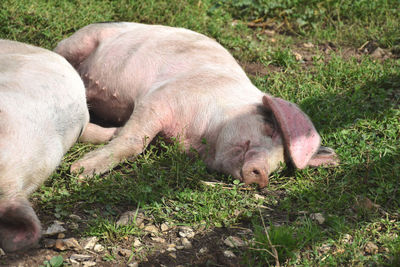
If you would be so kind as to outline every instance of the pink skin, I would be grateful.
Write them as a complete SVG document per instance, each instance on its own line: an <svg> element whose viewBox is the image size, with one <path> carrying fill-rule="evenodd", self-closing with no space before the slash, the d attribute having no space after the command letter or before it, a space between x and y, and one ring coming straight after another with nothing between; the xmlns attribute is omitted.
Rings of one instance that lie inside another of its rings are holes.
<svg viewBox="0 0 400 267"><path fill-rule="evenodd" d="M205 161L209 168L230 174L248 184L256 183L263 187L268 184L268 177L287 157L297 168L305 168L311 160L315 165L324 164L337 164L335 152L327 153L324 160L319 160L320 138L309 118L295 105L284 100L264 94L252 84L235 60L225 49L213 40L205 36L188 30L163 26L131 23L103 23L86 26L58 44L55 51L63 56L77 69L85 83L89 107L92 113L105 122L114 126L123 126L120 130L95 127L84 141L94 142L111 140L107 145L91 152L72 165L71 171L76 172L83 170L81 177L104 173L123 160L140 154L150 141L158 135L162 135L167 138L178 137L188 151L190 147L196 149Z"/></svg>
<svg viewBox="0 0 400 267"><path fill-rule="evenodd" d="M25 249L33 246L39 239L41 235L41 227L40 222L28 200L29 195L48 178L58 165L66 152L76 141L90 119L86 104L84 84L75 70L63 57L51 51L17 42L0 39L0 248L8 252Z"/></svg>

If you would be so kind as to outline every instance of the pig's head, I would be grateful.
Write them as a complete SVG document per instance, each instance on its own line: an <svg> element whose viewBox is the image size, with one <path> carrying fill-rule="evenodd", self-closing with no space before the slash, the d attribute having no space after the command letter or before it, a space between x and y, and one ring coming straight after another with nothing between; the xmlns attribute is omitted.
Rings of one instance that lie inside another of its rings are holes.
<svg viewBox="0 0 400 267"><path fill-rule="evenodd" d="M265 95L262 100L262 105L258 106L257 109L238 116L233 120L228 122L222 129L218 137L216 146L214 167L218 170L232 175L247 184L257 183L261 188L267 186L269 174L278 168L281 162L288 160L297 168L302 169L309 165L316 166L324 164L337 164L337 160L336 155L332 149L320 147L320 137L309 118L294 104L279 98Z"/></svg>
<svg viewBox="0 0 400 267"><path fill-rule="evenodd" d="M10 200L4 199L0 201L0 247L5 251L10 252L23 249L28 248L35 244L39 239L41 235L41 230L40 223L34 211L27 200L23 198L19 199L14 199Z"/></svg>

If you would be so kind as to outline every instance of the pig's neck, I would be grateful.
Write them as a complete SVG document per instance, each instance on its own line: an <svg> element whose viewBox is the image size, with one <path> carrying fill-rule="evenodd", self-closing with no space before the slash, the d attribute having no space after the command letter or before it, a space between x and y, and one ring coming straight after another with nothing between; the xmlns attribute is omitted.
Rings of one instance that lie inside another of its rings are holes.
<svg viewBox="0 0 400 267"><path fill-rule="evenodd" d="M218 102L198 103L197 107L184 116L188 119L178 125L175 125L175 130L180 129L180 131L170 135L177 136L187 152L189 152L193 149L198 152L198 153L208 166L212 166L215 160L215 151L217 140L222 129L227 123L238 118L239 115L250 114L255 114L258 105L255 101L252 103L245 102L226 105L222 105ZM261 96L255 99L261 99Z"/></svg>

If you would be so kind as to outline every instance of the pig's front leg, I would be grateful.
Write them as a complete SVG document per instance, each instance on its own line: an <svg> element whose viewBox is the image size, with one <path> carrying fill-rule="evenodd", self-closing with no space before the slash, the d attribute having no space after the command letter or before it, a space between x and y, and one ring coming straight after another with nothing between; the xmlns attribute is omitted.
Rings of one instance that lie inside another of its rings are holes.
<svg viewBox="0 0 400 267"><path fill-rule="evenodd" d="M111 127L113 128L105 128L95 124L91 123L89 123L86 128L81 135L79 139L79 141L85 143L100 144L111 140L117 133L119 128Z"/></svg>
<svg viewBox="0 0 400 267"><path fill-rule="evenodd" d="M71 171L76 173L84 169L79 178L88 177L107 172L123 160L129 158L134 157L141 153L155 136L163 129L166 119L171 116L159 105L151 101L152 105L140 105L135 109L127 123L125 125L113 140L103 147L90 152L71 166Z"/></svg>

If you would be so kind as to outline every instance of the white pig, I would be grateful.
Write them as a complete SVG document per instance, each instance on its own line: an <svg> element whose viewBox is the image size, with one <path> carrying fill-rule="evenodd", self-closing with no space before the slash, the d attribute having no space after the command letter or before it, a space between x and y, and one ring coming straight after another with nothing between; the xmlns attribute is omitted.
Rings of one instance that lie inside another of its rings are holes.
<svg viewBox="0 0 400 267"><path fill-rule="evenodd" d="M114 126L123 126L119 131L114 128L103 128L94 124L89 124L87 131L83 134L82 141L103 142L112 139L107 145L89 153L72 165L71 171L77 172L83 169L82 177L104 173L124 159L139 155L152 139L158 134L168 138L179 138L186 150L193 148L197 150L210 169L230 174L248 184L256 183L263 187L268 184L268 175L278 167L281 162L289 161L296 167L302 169L308 165L337 164L337 160L334 150L320 146L320 137L309 118L294 104L264 93L254 86L230 53L215 41L203 35L186 29L155 25L122 22L118 23L102 23L89 25L79 30L70 37L60 42L54 51L65 57L79 72L85 83L87 98L91 113L105 122Z"/></svg>
<svg viewBox="0 0 400 267"><path fill-rule="evenodd" d="M6 251L13 251L30 247L37 242L41 235L41 228L40 223L28 200L29 196L55 169L68 149L74 144L89 121L89 113L87 109L84 84L75 70L63 57L51 51L18 42L6 40L0 40L0 247Z"/></svg>

